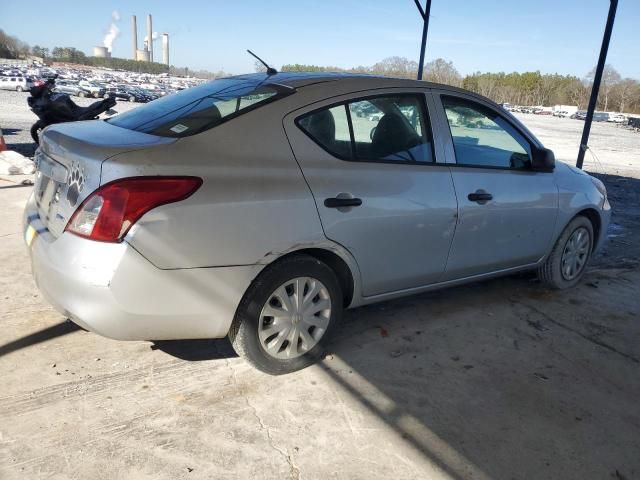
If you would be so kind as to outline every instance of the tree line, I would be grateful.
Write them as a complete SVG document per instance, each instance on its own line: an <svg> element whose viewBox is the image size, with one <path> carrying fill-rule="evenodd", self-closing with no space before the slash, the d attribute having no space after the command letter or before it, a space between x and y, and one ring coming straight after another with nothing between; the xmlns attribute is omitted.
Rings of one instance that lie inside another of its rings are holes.
<svg viewBox="0 0 640 480"><path fill-rule="evenodd" d="M543 74L538 71L503 73L477 72L462 77L452 62L439 58L425 64L423 72L423 80L465 88L490 98L498 103L533 106L575 105L580 109L586 109L591 91L595 69L582 78L571 75ZM610 65L606 65L602 78L598 100L597 109L604 111L614 111L628 113L640 113L640 81L629 78L624 78ZM417 77L418 66L417 62L401 57L389 57L371 66L360 66L347 69L300 64L287 64L282 66L281 71L332 71L369 74L412 79Z"/></svg>

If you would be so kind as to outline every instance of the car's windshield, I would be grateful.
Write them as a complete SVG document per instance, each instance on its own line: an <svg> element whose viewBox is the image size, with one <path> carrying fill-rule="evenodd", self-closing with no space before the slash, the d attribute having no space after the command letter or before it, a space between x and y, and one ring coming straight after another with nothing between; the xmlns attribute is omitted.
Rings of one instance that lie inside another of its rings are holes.
<svg viewBox="0 0 640 480"><path fill-rule="evenodd" d="M116 116L108 121L116 126L167 137L180 137L192 135L211 128L235 116L264 104L292 93L293 89L274 84L263 85L253 79L235 78L227 78L206 83L202 85L183 90L178 93L158 99L143 106Z"/></svg>

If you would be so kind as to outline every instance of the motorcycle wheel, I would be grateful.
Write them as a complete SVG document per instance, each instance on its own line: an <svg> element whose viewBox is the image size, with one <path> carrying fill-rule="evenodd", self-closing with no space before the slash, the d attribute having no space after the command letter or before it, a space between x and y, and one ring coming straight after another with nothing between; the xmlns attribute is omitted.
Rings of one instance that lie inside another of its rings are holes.
<svg viewBox="0 0 640 480"><path fill-rule="evenodd" d="M37 122L33 124L30 130L31 135L34 141L38 146L39 144L39 136L41 132L46 125L44 125L41 121L37 121Z"/></svg>

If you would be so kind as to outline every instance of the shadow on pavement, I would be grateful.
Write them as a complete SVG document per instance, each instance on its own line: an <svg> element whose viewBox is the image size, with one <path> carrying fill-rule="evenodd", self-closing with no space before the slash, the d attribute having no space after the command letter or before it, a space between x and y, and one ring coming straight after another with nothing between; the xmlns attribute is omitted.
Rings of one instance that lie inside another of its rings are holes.
<svg viewBox="0 0 640 480"><path fill-rule="evenodd" d="M227 337L222 339L184 340L158 341L154 341L151 350L160 350L174 357L189 361L202 361L209 360L233 358L237 356L230 343Z"/></svg>
<svg viewBox="0 0 640 480"><path fill-rule="evenodd" d="M0 346L0 357L1 357L15 351L34 345L81 330L81 328L72 322L68 320L23 337L8 343Z"/></svg>

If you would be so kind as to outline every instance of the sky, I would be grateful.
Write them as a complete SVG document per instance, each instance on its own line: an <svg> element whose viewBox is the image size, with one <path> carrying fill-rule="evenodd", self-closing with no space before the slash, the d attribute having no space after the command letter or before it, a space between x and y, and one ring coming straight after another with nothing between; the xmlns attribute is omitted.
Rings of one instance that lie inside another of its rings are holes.
<svg viewBox="0 0 640 480"><path fill-rule="evenodd" d="M32 45L52 46L74 46L91 56L94 45L101 45L114 11L120 12L119 34L113 45L113 56L125 58L132 57L131 15L137 15L139 44L145 35L147 13L153 14L154 31L170 34L171 65L237 74L254 71L254 61L245 51L248 47L278 69L282 64L299 63L347 68L360 65L369 66L388 56L402 56L418 61L422 23L413 0L244 0L240 1L210 0L153 1L63 0L50 1L30 0L26 9L21 3L0 0L0 28ZM433 0L426 54L427 61L440 57L451 61L462 75L480 71L536 71L585 76L596 64L609 5L609 0ZM620 0L607 61L625 77L640 79L640 51L638 47L640 24L640 0ZM154 47L158 60L161 48L159 40Z"/></svg>

